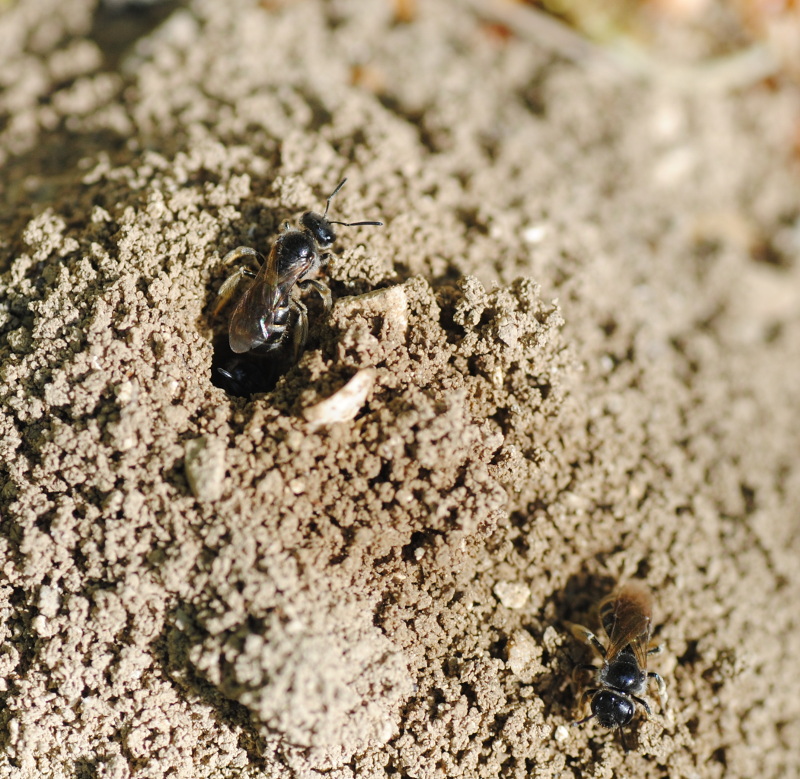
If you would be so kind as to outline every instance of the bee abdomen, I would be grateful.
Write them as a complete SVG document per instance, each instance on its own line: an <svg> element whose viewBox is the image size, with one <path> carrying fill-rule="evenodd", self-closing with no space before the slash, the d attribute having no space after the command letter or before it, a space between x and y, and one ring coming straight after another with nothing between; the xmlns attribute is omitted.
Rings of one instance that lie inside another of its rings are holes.
<svg viewBox="0 0 800 779"><path fill-rule="evenodd" d="M263 345L268 349L277 347L283 339L290 324L290 307L287 305L278 307L274 310L273 321L266 328L266 338Z"/></svg>

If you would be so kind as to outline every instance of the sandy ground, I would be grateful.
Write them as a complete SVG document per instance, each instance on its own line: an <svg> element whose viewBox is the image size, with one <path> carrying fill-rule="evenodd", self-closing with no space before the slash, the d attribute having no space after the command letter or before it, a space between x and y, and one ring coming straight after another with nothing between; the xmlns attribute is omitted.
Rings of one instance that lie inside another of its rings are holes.
<svg viewBox="0 0 800 779"><path fill-rule="evenodd" d="M76 0L22 0L1 11L0 371L0 777L207 777L791 777L800 775L800 535L800 188L791 153L798 94L780 83L725 91L640 77L589 60L573 62L457 3L425 0L412 23L395 23L392 4L366 0L255 3L200 0L138 12ZM310 297L311 333L307 351L271 392L234 398L211 382L215 340L225 327L212 313L227 251L243 243L266 251L284 221L318 209L343 175L350 178L330 209L339 220L382 219L386 226L342 228L328 267L335 304L328 318ZM630 752L596 723L568 727L579 714L570 671L590 655L564 628L565 620L592 622L591 607L621 579L644 578L656 594L656 633L666 650L651 661L670 686L667 710L635 721ZM367 385L354 419L322 424L318 405L356 376Z"/></svg>

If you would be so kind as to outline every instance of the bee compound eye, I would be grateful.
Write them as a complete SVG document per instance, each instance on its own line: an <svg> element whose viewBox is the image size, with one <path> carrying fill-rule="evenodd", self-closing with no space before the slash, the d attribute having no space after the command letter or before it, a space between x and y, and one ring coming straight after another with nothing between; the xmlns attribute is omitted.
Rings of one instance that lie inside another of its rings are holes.
<svg viewBox="0 0 800 779"><path fill-rule="evenodd" d="M632 701L616 693L606 690L602 690L593 697L591 704L592 711L599 723L606 728L620 727L628 724L634 716L635 707Z"/></svg>

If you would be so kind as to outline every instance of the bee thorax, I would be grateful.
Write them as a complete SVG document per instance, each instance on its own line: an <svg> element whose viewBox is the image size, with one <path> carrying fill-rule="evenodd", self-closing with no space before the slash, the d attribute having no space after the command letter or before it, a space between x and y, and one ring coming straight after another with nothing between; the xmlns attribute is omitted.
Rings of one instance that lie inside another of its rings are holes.
<svg viewBox="0 0 800 779"><path fill-rule="evenodd" d="M631 653L621 653L613 662L606 665L600 672L600 680L602 684L628 693L637 694L643 691L646 685L646 672L641 669Z"/></svg>
<svg viewBox="0 0 800 779"><path fill-rule="evenodd" d="M318 261L318 256L314 240L306 231L293 230L282 235L277 246L276 269L277 274L284 284L293 277L299 278L311 270Z"/></svg>

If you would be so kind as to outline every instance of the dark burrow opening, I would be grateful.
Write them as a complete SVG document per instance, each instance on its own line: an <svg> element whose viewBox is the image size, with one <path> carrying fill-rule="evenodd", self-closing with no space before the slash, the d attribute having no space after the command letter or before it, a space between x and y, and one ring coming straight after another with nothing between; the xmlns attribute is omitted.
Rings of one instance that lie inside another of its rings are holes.
<svg viewBox="0 0 800 779"><path fill-rule="evenodd" d="M229 395L239 397L249 397L254 394L269 392L274 389L281 376L288 371L292 364L284 349L274 349L264 355L251 351L239 355L231 350L227 332L216 336L213 342L214 349L211 368L211 381L213 385L222 389Z"/></svg>

